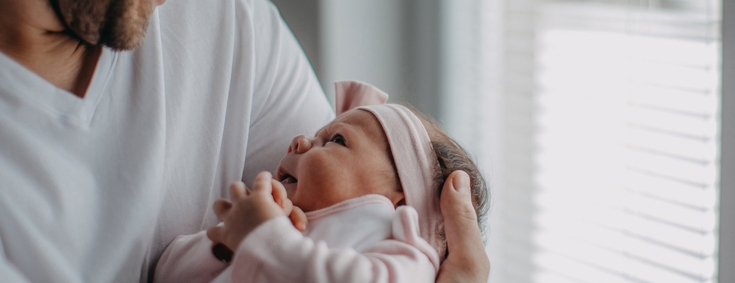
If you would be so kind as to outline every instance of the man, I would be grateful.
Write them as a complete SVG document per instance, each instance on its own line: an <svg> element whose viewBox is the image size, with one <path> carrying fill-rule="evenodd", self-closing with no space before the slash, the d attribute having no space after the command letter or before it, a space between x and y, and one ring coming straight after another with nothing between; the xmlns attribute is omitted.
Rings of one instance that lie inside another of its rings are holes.
<svg viewBox="0 0 735 283"><path fill-rule="evenodd" d="M260 0L212 1L176 0L157 8L163 1L145 0L0 0L0 278L5 282L125 282L149 280L159 254L176 235L193 233L218 223L210 205L223 196L229 183L239 179L250 185L257 172L273 169L293 135L314 132L334 116L301 49L271 3ZM468 191L443 190L442 203L450 254L439 275L438 282L485 282L490 265L483 251L474 250L480 240Z"/></svg>

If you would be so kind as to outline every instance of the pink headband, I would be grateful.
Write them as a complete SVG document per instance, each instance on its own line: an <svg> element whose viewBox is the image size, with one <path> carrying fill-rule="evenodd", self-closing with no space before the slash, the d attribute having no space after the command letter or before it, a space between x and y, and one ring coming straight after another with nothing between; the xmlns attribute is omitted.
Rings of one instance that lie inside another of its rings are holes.
<svg viewBox="0 0 735 283"><path fill-rule="evenodd" d="M438 187L435 183L435 177L440 168L428 134L421 120L411 111L403 106L395 104L383 104L388 100L388 95L371 85L355 81L335 82L336 92L336 109L337 115L354 108L370 112L379 120L387 137L406 200L406 204L414 208L418 213L419 217L420 235L442 255L444 246L436 234L437 228L444 222L439 208Z"/></svg>

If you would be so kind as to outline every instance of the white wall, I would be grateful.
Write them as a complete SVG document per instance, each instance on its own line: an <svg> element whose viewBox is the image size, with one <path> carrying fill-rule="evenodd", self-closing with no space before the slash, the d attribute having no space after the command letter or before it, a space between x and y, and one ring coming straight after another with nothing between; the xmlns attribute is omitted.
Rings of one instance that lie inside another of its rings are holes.
<svg viewBox="0 0 735 283"><path fill-rule="evenodd" d="M391 95L392 99L403 99L403 83L405 79L402 54L403 36L402 3L397 1L351 0L353 1L321 0L320 5L322 36L320 50L322 61L323 71L320 75L320 80L324 89L331 101L334 95L333 81L342 80L361 80L372 84Z"/></svg>
<svg viewBox="0 0 735 283"><path fill-rule="evenodd" d="M319 4L320 0L271 0L277 7L282 17L293 33L301 46L317 76L322 73L320 48L321 44L320 9Z"/></svg>
<svg viewBox="0 0 735 283"><path fill-rule="evenodd" d="M479 62L467 59L470 51L475 52L477 47L465 41L472 36L467 32L478 32L467 28L474 26L477 17L465 17L467 12L479 13L475 8L479 2L467 1L427 0L380 1L367 0L272 0L304 49L329 99L333 100L333 82L337 80L361 80L375 85L390 94L392 102L408 103L426 115L451 124L464 118L452 118L456 114L468 118L469 113L450 109L462 109L472 102L472 98L450 100L441 98L446 93L468 96L468 88L478 87L469 83L473 74L469 67L477 68ZM469 133L467 126L461 129L452 129L453 133ZM442 25L448 19L458 22L451 26ZM459 138L463 140L473 140L473 138ZM456 102L465 102L464 106Z"/></svg>

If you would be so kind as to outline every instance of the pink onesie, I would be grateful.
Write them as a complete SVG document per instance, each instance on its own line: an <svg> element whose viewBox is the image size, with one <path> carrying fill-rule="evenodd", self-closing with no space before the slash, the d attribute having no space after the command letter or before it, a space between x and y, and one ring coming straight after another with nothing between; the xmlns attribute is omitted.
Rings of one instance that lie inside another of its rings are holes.
<svg viewBox="0 0 735 283"><path fill-rule="evenodd" d="M167 248L160 259L156 268L154 282L278 282L434 282L439 266L439 257L435 249L419 235L418 213L411 207L404 205L395 210L390 200L383 196L373 194L347 200L326 208L306 213L309 222L307 230L302 233L295 229L287 217L277 217L266 222L257 228L241 242L231 263L227 264L215 258L211 251L212 243L206 236L205 231L193 235L179 236Z"/></svg>

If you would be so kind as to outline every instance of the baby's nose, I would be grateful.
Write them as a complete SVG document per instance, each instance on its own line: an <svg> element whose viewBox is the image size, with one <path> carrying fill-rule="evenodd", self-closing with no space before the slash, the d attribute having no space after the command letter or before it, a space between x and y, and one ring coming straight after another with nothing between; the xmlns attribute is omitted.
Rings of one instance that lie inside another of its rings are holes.
<svg viewBox="0 0 735 283"><path fill-rule="evenodd" d="M293 150L296 154L300 154L304 153L309 150L312 146L312 139L304 135L299 135L295 137L294 138L291 144L288 149L288 153L291 153Z"/></svg>

